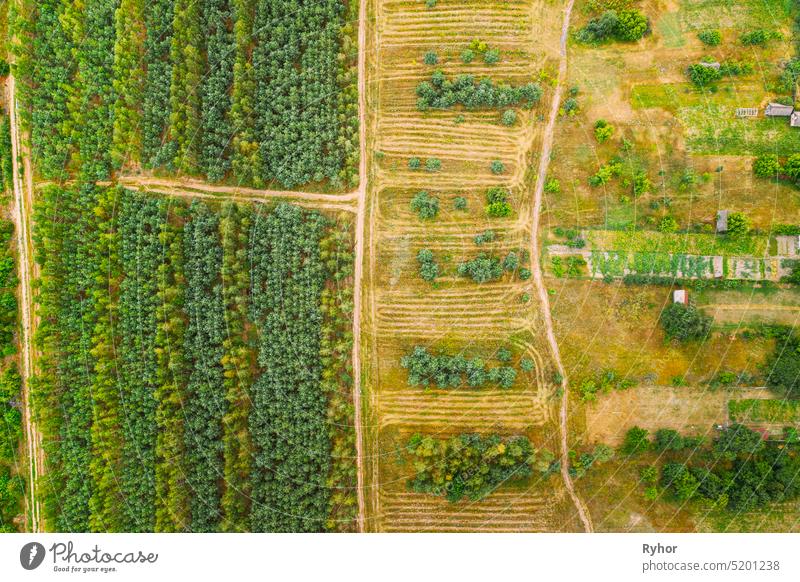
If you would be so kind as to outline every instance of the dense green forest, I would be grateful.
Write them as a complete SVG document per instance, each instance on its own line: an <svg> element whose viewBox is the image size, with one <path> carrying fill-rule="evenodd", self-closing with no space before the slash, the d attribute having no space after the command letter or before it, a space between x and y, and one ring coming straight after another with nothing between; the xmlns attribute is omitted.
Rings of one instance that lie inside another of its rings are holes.
<svg viewBox="0 0 800 582"><path fill-rule="evenodd" d="M23 497L25 488L23 459L21 455L21 448L23 436L21 406L21 379L12 356L16 351L15 334L17 323L17 305L15 291L17 281L11 243L13 232L13 224L3 219L0 223L0 244L3 250L0 254L0 355L2 359L0 363L0 533L7 532L23 531L22 525Z"/></svg>
<svg viewBox="0 0 800 582"><path fill-rule="evenodd" d="M35 212L35 241L42 274L39 290L41 324L35 339L43 354L32 396L47 452L44 499L47 528L65 531L352 531L355 517L355 445L352 423L351 387L352 235L349 219L337 220L284 203L274 207L175 201L116 188L86 185L73 189L49 185L40 191Z"/></svg>
<svg viewBox="0 0 800 582"><path fill-rule="evenodd" d="M209 180L292 188L311 183L321 188L336 190L354 187L358 179L358 123L356 26L358 3L341 0L324 0L312 3L285 0L93 0L22 0L11 16L21 112L29 128L35 168L47 180L78 174L86 180L106 180L118 171L150 171L196 175Z"/></svg>

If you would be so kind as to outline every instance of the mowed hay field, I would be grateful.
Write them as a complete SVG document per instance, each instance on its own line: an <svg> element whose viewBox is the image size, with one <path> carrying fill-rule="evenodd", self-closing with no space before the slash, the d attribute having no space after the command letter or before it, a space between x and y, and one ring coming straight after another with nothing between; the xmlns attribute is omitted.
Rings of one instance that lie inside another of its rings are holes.
<svg viewBox="0 0 800 582"><path fill-rule="evenodd" d="M368 196L362 354L366 461L367 529L371 531L556 531L576 529L571 507L559 475L503 485L480 501L449 502L443 498L411 492L406 484L415 469L404 457L404 445L414 432L444 438L463 433L526 435L536 447L558 452L558 421L549 351L542 335L543 324L534 297L533 283L506 272L500 280L479 284L455 274L455 265L486 251L501 257L530 247L530 214L535 177L530 170L536 163L552 87L539 79L541 71L556 71L558 39L562 21L562 3L548 0L520 1L439 0L433 9L421 1L372 0L369 5L368 65L369 157L370 183ZM519 372L513 387L445 390L409 386L399 360L416 346L492 361L501 346L512 350L514 364L526 357L536 363L533 372ZM540 103L530 111L519 108L516 125L509 127L500 124L501 109L464 110L461 106L446 110L418 111L415 87L438 69L450 77L467 73L518 86L539 80L545 92ZM514 212L510 218L489 219L484 212L486 189L495 186L507 187ZM410 208L411 200L421 189L440 199L437 219L422 221ZM435 286L419 278L416 255L423 248L433 251L442 271ZM488 66L480 56L465 65L459 56L476 39L501 52L500 62ZM497 234L493 243L478 248L473 237L490 228ZM438 65L424 65L423 58L427 51L437 52ZM439 171L426 171L424 163L430 158L441 160ZM500 159L505 169L501 175L491 173L490 163ZM423 168L412 171L407 161L414 156L422 160ZM455 196L467 199L466 210L454 209Z"/></svg>

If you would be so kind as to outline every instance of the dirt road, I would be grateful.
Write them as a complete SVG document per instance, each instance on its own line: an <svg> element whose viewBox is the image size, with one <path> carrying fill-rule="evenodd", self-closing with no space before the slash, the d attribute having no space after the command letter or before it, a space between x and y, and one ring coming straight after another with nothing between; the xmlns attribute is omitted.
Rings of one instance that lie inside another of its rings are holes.
<svg viewBox="0 0 800 582"><path fill-rule="evenodd" d="M353 333L353 399L355 416L357 479L358 531L363 533L365 529L365 510L363 436L361 392L361 361L360 357L361 335L362 284L363 274L366 200L367 184L366 127L366 37L367 21L366 0L361 0L359 9L358 54L359 133L360 150L359 169L359 186L356 193L357 207L355 233L354 310Z"/></svg>
<svg viewBox="0 0 800 582"><path fill-rule="evenodd" d="M562 379L561 385L562 395L560 414L561 444L561 473L566 488L574 504L586 532L593 532L593 527L590 515L586 507L575 491L569 471L568 412L568 380L555 336L547 291L544 284L540 259L539 230L543 193L552 150L555 128L563 89L567 74L567 41L570 17L575 0L569 0L565 7L560 44L559 78L552 101L550 113L544 136L532 209L531 252L532 269L546 328L546 333L555 364Z"/></svg>
<svg viewBox="0 0 800 582"><path fill-rule="evenodd" d="M31 280L35 273L32 264L32 243L30 233L30 220L32 209L32 178L28 155L21 156L22 151L18 125L14 77L9 75L6 86L6 99L10 121L12 144L14 203L13 218L15 225L19 282L20 326L20 357L23 398L23 417L27 451L28 467L28 484L26 500L26 530L36 533L41 531L41 504L37 496L37 479L43 469L43 455L41 447L41 436L32 415L30 396L30 382L34 368L34 350L32 339L35 326L31 287ZM20 161L24 156L23 171L20 173Z"/></svg>

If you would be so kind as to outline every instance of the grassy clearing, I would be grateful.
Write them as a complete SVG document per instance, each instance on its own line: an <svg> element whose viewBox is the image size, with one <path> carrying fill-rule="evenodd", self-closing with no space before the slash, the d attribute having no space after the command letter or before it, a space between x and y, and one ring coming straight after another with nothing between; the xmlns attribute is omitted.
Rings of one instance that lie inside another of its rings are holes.
<svg viewBox="0 0 800 582"><path fill-rule="evenodd" d="M752 423L765 422L791 424L800 422L800 401L796 400L762 399L747 399L734 401L732 400L727 404L731 420L746 423Z"/></svg>

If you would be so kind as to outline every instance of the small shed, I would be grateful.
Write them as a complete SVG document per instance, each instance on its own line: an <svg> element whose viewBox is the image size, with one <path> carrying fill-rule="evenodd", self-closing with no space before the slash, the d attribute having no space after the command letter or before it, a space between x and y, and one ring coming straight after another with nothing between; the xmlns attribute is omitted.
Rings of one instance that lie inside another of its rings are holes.
<svg viewBox="0 0 800 582"><path fill-rule="evenodd" d="M793 127L800 127L800 112L796 111L794 112L793 112L790 118L790 126Z"/></svg>
<svg viewBox="0 0 800 582"><path fill-rule="evenodd" d="M765 111L765 115L771 117L790 117L794 111L794 107L790 105L785 105L777 103L769 103Z"/></svg>
<svg viewBox="0 0 800 582"><path fill-rule="evenodd" d="M728 222L729 210L722 210L718 211L716 219L716 233L726 233L728 229Z"/></svg>
<svg viewBox="0 0 800 582"><path fill-rule="evenodd" d="M688 292L685 290L673 290L673 302L682 304L688 305Z"/></svg>
<svg viewBox="0 0 800 582"><path fill-rule="evenodd" d="M721 66L719 62L702 62L702 61L698 63L699 65L707 68L711 68L716 70L720 70Z"/></svg>
<svg viewBox="0 0 800 582"><path fill-rule="evenodd" d="M737 108L735 111L735 116L738 118L748 118L757 117L759 112L759 108L746 108Z"/></svg>

